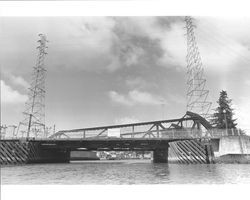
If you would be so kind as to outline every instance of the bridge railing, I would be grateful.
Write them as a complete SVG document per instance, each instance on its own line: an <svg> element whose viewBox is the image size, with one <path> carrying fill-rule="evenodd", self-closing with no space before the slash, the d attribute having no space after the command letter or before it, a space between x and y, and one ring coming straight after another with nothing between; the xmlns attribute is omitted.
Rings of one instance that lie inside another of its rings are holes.
<svg viewBox="0 0 250 200"><path fill-rule="evenodd" d="M191 138L198 138L202 137L203 133L202 131L197 129L183 130L175 130L173 129L169 130L165 129L167 130L153 130L145 132L138 132L121 134L120 138L157 138L172 139Z"/></svg>
<svg viewBox="0 0 250 200"><path fill-rule="evenodd" d="M211 129L206 131L206 136L208 137L215 138L219 138L227 136L237 136L244 135L244 132L240 129Z"/></svg>
<svg viewBox="0 0 250 200"><path fill-rule="evenodd" d="M146 131L141 130L134 131L132 132L129 130L121 132L118 136L109 136L107 132L109 131L107 130L103 130L103 133L94 131L89 131L86 133L79 132L71 134L72 133L67 133L67 135L61 134L60 137L54 138L30 138L28 139L40 140L47 139L45 140L52 139L50 140L61 139L66 139L64 140L71 139L108 139L106 140L113 138L128 138L126 139L133 138L137 139L139 138L143 138L148 139L146 138L154 139L152 138L172 139L180 139L203 138L219 138L227 136L238 136L243 134L243 132L239 129L216 129L204 130L187 128L185 129L164 129L160 130L158 129L154 130L150 130L150 129ZM4 137L6 138L1 138L6 140L11 139L21 139L23 140L27 138L22 137L15 138L11 137Z"/></svg>

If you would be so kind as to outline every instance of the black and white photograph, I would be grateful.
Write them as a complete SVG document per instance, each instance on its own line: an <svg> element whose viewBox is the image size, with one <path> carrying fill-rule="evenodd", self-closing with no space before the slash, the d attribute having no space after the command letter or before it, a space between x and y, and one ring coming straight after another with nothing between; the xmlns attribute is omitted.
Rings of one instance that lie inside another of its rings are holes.
<svg viewBox="0 0 250 200"><path fill-rule="evenodd" d="M213 184L220 185L235 184L250 185L250 16L228 16L166 15L132 16L100 15L84 16L1 16L0 52L1 56L1 121L0 144L1 185L153 185L202 185Z"/></svg>

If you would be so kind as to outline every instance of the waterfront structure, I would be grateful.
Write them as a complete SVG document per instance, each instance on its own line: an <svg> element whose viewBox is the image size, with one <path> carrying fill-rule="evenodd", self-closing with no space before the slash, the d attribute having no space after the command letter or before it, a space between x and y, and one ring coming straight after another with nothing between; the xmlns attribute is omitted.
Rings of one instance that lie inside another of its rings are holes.
<svg viewBox="0 0 250 200"><path fill-rule="evenodd" d="M173 142L190 140L193 141L192 145L196 147L195 154L185 156L181 155L184 152L188 153L189 149L184 150L180 145L176 146L184 151L179 154L180 160L192 163L195 159L199 163L213 163L213 152L211 146L212 145L206 136L207 132L203 132L204 128L208 131L212 129L211 125L203 117L191 112L187 112L182 118L158 121L157 121L109 126L67 130L62 130L49 137L48 139L44 139L16 140L8 140L2 141L0 147L4 150L0 154L0 159L2 163L16 162L37 163L70 162L70 152L75 151L153 151L153 162L168 163L169 147L169 143ZM120 136L109 136L108 133L110 129L120 129Z"/></svg>

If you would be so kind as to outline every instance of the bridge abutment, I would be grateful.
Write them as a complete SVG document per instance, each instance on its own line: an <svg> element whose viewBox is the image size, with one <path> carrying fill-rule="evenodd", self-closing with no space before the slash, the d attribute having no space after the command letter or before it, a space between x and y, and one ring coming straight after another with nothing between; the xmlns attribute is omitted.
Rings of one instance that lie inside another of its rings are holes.
<svg viewBox="0 0 250 200"><path fill-rule="evenodd" d="M39 142L34 141L18 140L3 140L1 141L0 142L0 165L24 164L29 163L66 163L70 162L70 153L69 149L65 148L51 149L45 149L41 148L41 143Z"/></svg>
<svg viewBox="0 0 250 200"><path fill-rule="evenodd" d="M156 163L168 163L168 146L167 148L155 149L153 152L153 162Z"/></svg>

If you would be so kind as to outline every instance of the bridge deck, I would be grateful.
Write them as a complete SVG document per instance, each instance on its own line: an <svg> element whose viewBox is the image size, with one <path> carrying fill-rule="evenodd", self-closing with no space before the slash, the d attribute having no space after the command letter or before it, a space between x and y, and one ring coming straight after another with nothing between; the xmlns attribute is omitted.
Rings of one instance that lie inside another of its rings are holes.
<svg viewBox="0 0 250 200"><path fill-rule="evenodd" d="M156 149L165 149L168 147L168 143L171 142L185 140L189 140L190 138L177 139L159 138L113 138L105 139L97 138L95 139L68 139L46 140L34 140L35 143L39 143L40 147L43 149L57 149L80 150L84 150L89 151L93 150L106 151L131 151L135 150L152 151Z"/></svg>

